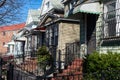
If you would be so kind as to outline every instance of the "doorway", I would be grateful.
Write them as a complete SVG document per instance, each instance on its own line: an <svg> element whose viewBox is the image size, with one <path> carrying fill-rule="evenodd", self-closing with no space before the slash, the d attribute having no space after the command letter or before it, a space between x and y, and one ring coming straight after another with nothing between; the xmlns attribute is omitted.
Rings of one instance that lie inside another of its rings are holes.
<svg viewBox="0 0 120 80"><path fill-rule="evenodd" d="M86 31L87 29L86 34L86 38L87 50L87 54L89 54L93 53L96 49L96 27L97 15L93 14L85 14L87 15L86 18Z"/></svg>

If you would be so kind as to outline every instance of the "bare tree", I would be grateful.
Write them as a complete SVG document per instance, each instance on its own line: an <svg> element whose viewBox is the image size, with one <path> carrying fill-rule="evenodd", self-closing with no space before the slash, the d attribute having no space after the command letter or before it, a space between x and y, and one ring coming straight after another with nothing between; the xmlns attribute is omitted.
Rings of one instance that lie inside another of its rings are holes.
<svg viewBox="0 0 120 80"><path fill-rule="evenodd" d="M24 4L24 0L0 0L0 25L4 25L13 23L21 21L22 19L21 14L22 16L21 12L21 8Z"/></svg>
<svg viewBox="0 0 120 80"><path fill-rule="evenodd" d="M6 0L0 0L0 7L1 7L5 4Z"/></svg>

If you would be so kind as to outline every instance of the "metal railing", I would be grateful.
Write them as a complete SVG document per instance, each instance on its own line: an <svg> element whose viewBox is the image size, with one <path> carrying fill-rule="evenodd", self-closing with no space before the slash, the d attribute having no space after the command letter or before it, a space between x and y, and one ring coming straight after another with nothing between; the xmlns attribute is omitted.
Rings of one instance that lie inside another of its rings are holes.
<svg viewBox="0 0 120 80"><path fill-rule="evenodd" d="M14 77L13 75L13 80L36 80L36 76L34 75L28 74L30 73L22 72L24 71L14 69L14 75L13 73Z"/></svg>

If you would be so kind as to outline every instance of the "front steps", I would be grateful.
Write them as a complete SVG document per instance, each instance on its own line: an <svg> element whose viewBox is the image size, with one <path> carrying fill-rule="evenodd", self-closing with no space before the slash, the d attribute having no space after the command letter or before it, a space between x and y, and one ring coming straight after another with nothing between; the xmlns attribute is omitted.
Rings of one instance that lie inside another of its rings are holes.
<svg viewBox="0 0 120 80"><path fill-rule="evenodd" d="M50 80L82 80L82 66L83 60L78 58L79 59L75 59L71 64L72 65L70 65L65 69L61 72L63 73L57 73L56 76L55 76Z"/></svg>

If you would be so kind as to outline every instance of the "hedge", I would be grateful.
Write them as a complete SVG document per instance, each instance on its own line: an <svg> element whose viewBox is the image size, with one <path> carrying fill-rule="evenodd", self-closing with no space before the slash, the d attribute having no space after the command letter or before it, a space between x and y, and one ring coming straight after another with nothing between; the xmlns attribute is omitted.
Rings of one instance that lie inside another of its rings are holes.
<svg viewBox="0 0 120 80"><path fill-rule="evenodd" d="M89 79L90 77L94 80L93 77L96 78L103 76L102 77L104 76L104 79L109 80L109 79L116 80L119 78L120 79L119 75L120 77L120 53L114 53L110 52L106 53L108 54L95 52L91 54L86 56L86 59L84 59L83 67L83 71L86 75L87 73L87 78L89 75ZM98 75L95 75L96 74ZM96 76L98 77L95 77Z"/></svg>

